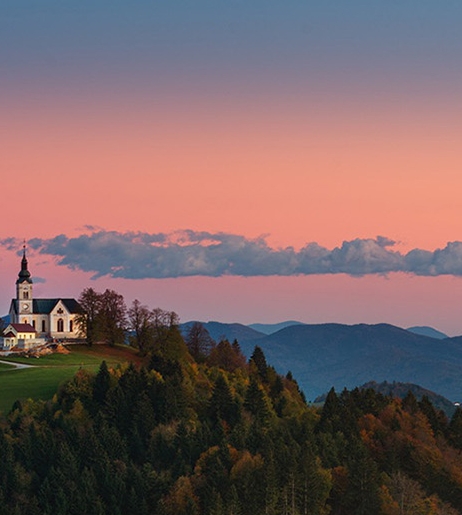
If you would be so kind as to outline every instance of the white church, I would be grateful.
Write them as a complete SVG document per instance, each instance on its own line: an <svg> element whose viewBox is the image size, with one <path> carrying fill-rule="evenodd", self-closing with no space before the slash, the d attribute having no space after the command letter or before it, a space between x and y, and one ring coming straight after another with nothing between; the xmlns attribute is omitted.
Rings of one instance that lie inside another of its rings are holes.
<svg viewBox="0 0 462 515"><path fill-rule="evenodd" d="M82 314L82 308L76 300L71 298L37 299L33 298L33 283L28 267L25 248L24 246L20 270L16 284L16 298L12 299L9 312L10 324L4 332L14 336L17 328L22 335L27 328L29 332L29 338L32 338L31 332L35 333L35 338L43 340L55 339L60 340L74 340L82 337L77 320L78 315Z"/></svg>

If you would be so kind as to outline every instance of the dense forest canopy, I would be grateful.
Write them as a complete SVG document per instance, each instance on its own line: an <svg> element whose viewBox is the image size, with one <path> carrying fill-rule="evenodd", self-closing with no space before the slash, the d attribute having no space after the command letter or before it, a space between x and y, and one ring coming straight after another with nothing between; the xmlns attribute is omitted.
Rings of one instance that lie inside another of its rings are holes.
<svg viewBox="0 0 462 515"><path fill-rule="evenodd" d="M414 514L452 515L462 512L462 412L458 409L450 421L424 397L420 402L410 393L403 401L368 389L338 392L330 390L322 409L309 406L292 375L281 376L267 363L263 350L257 347L247 362L237 342L214 342L200 326L193 327L185 339L180 334L176 314L159 310L152 311L137 303L125 312L132 321L132 342L145 357L143 366L131 364L109 368L104 361L96 374L81 369L70 382L63 384L52 400L17 403L2 423L0 434L0 514L57 515L65 514L214 515L378 514L389 515Z"/></svg>

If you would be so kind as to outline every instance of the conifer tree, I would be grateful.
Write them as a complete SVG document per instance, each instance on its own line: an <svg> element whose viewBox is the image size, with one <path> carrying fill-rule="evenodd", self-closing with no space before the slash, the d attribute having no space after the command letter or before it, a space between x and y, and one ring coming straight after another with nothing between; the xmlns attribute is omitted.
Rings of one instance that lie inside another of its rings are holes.
<svg viewBox="0 0 462 515"><path fill-rule="evenodd" d="M219 374L215 382L209 406L210 415L214 421L225 420L229 425L234 425L238 419L238 408L234 400L230 389L228 383L222 374Z"/></svg>
<svg viewBox="0 0 462 515"><path fill-rule="evenodd" d="M111 377L105 360L103 360L101 364L98 372L95 378L93 386L93 399L97 404L101 405L105 402L106 398L108 392L110 387Z"/></svg>
<svg viewBox="0 0 462 515"><path fill-rule="evenodd" d="M262 350L259 346L255 346L253 353L249 361L250 365L254 364L262 381L266 382L267 378L267 368L268 368L265 356Z"/></svg>

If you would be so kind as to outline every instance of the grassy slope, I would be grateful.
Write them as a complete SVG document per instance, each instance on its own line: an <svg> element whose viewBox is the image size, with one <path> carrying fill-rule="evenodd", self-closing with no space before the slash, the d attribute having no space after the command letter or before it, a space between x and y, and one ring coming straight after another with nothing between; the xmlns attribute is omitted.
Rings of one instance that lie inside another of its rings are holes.
<svg viewBox="0 0 462 515"><path fill-rule="evenodd" d="M92 371L96 371L104 359L110 367L131 361L136 362L141 360L132 349L125 347L116 347L112 348L104 345L90 347L80 346L69 346L70 354L51 354L37 359L33 358L1 358L7 361L29 364L33 366L23 369L13 369L7 365L0 364L0 411L6 413L10 410L15 400L21 400L29 398L46 400L51 398L57 390L60 383L71 378L79 368L83 367Z"/></svg>

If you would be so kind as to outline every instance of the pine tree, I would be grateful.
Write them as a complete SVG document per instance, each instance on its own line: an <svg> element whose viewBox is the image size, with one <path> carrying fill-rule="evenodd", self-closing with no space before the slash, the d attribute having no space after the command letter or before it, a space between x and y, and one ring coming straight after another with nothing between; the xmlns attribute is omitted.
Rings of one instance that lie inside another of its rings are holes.
<svg viewBox="0 0 462 515"><path fill-rule="evenodd" d="M238 421L238 408L233 398L231 391L227 382L223 375L224 374L219 374L215 382L209 404L209 411L212 418L215 422L221 420L225 420L228 424L233 425Z"/></svg>
<svg viewBox="0 0 462 515"><path fill-rule="evenodd" d="M109 371L105 360L101 364L93 385L93 392L92 396L94 401L99 405L104 404L108 392L110 387L111 380L111 376Z"/></svg>
<svg viewBox="0 0 462 515"><path fill-rule="evenodd" d="M259 346L255 346L253 353L249 361L249 365L255 365L261 380L265 383L267 380L267 368L268 368L265 356L262 350Z"/></svg>

